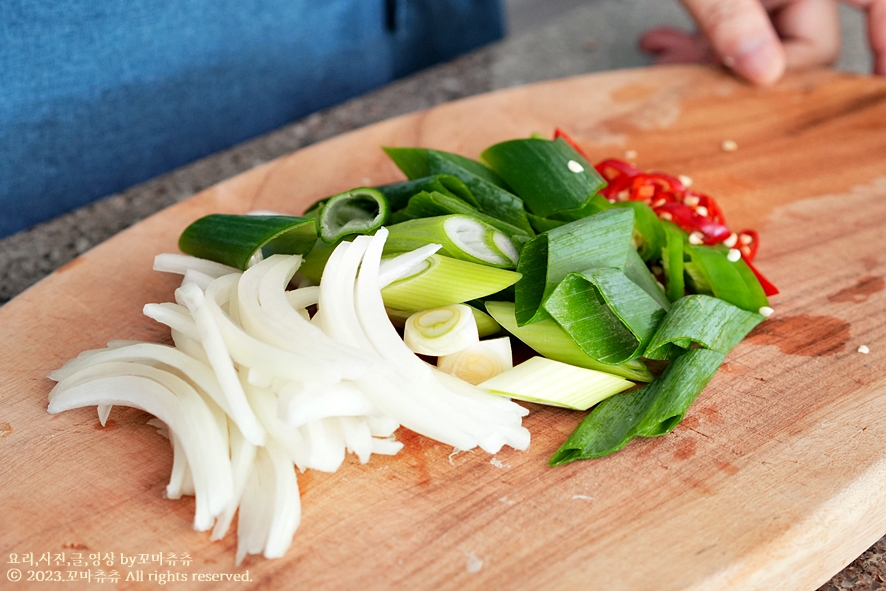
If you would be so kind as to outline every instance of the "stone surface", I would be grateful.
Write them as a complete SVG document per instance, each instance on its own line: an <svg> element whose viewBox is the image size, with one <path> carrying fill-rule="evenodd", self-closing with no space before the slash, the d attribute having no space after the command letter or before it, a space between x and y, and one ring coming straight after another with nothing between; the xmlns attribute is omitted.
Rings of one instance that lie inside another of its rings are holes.
<svg viewBox="0 0 886 591"><path fill-rule="evenodd" d="M0 305L70 260L136 222L215 183L277 157L344 132L408 112L495 89L600 70L648 65L651 61L635 47L638 35L647 27L664 23L688 30L692 23L679 5L671 0L507 0L510 24L514 33L502 42L419 73L358 98L310 116L285 127L9 237L0 240ZM886 588L886 536L818 591L866 591ZM868 72L872 62L866 46L863 16L854 9L842 7L844 42L838 68L852 72Z"/></svg>

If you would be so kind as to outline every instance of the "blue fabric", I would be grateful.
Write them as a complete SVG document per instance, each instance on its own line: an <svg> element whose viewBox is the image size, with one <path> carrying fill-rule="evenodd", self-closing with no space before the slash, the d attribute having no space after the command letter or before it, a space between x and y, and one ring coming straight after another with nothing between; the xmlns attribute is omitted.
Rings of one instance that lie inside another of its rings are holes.
<svg viewBox="0 0 886 591"><path fill-rule="evenodd" d="M0 4L0 236L4 236L237 143L298 118L500 37L503 33L500 0L177 0L171 3L148 0L3 0Z"/></svg>

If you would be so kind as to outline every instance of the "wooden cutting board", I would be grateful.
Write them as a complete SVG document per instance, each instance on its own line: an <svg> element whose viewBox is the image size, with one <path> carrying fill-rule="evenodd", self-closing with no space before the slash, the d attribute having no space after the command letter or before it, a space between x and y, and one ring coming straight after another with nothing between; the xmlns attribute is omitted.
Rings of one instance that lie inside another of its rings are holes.
<svg viewBox="0 0 886 591"><path fill-rule="evenodd" d="M91 250L0 309L0 561L0 587L7 588L6 569L19 568L25 580L10 588L45 588L33 571L87 572L98 589L97 571L118 572L120 590L158 585L158 575L188 577L173 588L206 589L197 574L238 574L249 580L215 583L223 589L534 589L683 590L816 589L886 532L886 292L886 254L886 80L821 71L792 76L773 88L752 88L713 68L663 67L589 75L477 96L385 122L326 141L239 175L146 220ZM374 457L365 467L350 459L337 475L309 472L299 476L304 508L301 527L286 558L270 561L255 557L234 568L235 535L213 544L206 533L192 532L193 501L162 499L171 464L171 450L140 411L115 408L108 427L100 428L93 408L47 415L48 372L80 352L118 338L166 342L165 330L140 314L144 303L170 301L178 280L150 271L154 254L175 250L177 237L186 224L207 213L271 209L297 213L314 200L356 185L379 184L402 178L378 147L385 145L435 147L474 156L494 142L539 132L549 135L556 125L568 130L595 160L635 150L639 167L691 176L697 189L718 197L733 228L756 227L762 235L758 266L783 292L772 300L776 313L737 347L673 434L633 443L613 457L551 469L545 462L581 419L583 414L533 406L525 424L534 436L529 452L449 454L452 450L401 429L405 450L395 458ZM93 553L116 553L111 565L64 564ZM63 562L8 565L9 555L32 553ZM190 556L189 564L157 562L157 553ZM737 142L737 151L721 150L723 139ZM132 567L121 564L120 554L139 559ZM124 580L140 570L143 583Z"/></svg>

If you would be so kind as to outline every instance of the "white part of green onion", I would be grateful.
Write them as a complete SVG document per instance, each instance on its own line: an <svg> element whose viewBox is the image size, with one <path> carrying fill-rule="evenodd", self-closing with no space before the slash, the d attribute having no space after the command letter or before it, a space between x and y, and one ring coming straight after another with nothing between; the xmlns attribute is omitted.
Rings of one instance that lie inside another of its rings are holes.
<svg viewBox="0 0 886 591"><path fill-rule="evenodd" d="M509 337L498 338L482 341L451 354L438 357L437 366L440 370L455 376L473 385L477 385L513 367L512 351Z"/></svg>
<svg viewBox="0 0 886 591"><path fill-rule="evenodd" d="M633 383L620 377L606 373L570 365L542 357L534 357L478 385L493 393L530 402L580 410L586 410L595 404L608 397L632 387Z"/></svg>
<svg viewBox="0 0 886 591"><path fill-rule="evenodd" d="M515 262L515 260L503 254L495 243L494 235L502 233L495 231L492 240L489 239L487 227L478 221L466 216L450 216L444 221L443 228L446 235L456 247L476 258L491 264L504 265ZM503 234L505 240L511 241Z"/></svg>
<svg viewBox="0 0 886 591"><path fill-rule="evenodd" d="M406 321L404 328L404 341L409 348L416 353L432 356L443 356L453 354L479 342L479 336L476 322L471 308L464 304L454 304L452 305L413 313Z"/></svg>
<svg viewBox="0 0 886 591"><path fill-rule="evenodd" d="M512 240L505 234L495 231L492 236L493 242L496 248L515 265L517 264L519 257L519 253Z"/></svg>

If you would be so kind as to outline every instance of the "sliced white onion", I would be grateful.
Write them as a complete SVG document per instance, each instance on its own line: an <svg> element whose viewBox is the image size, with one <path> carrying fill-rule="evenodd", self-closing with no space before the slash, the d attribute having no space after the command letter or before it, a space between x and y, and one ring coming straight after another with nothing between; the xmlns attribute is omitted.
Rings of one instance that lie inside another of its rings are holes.
<svg viewBox="0 0 886 591"><path fill-rule="evenodd" d="M412 251L401 254L391 258L382 260L380 264L379 273L379 284L382 289L395 281L411 276L421 271L427 266L425 263L429 257L439 251L442 245L438 244L428 244Z"/></svg>
<svg viewBox="0 0 886 591"><path fill-rule="evenodd" d="M181 443L189 464L194 471L194 484L197 499L194 526L196 530L203 531L212 527L215 515L220 514L232 496L230 464L221 437L213 432L215 424L208 412L201 417L199 404L192 404L193 399L180 398L164 385L151 378L138 375L114 375L85 381L68 386L65 379L55 387L55 393L49 405L48 411L53 414L74 408L111 404L138 408L156 416L168 426L171 434ZM202 400L194 393L197 401L202 405Z"/></svg>
<svg viewBox="0 0 886 591"><path fill-rule="evenodd" d="M239 273L238 269L213 261L192 256L174 253L163 253L156 256L154 260L153 269L162 272L184 275L189 271L196 271L208 276L214 278L233 273Z"/></svg>
<svg viewBox="0 0 886 591"><path fill-rule="evenodd" d="M218 324L216 322L210 309L210 302L199 288L191 284L183 286L176 290L177 297L180 296L194 318L202 346L210 363L218 378L219 383L225 395L229 408L233 411L231 417L248 441L254 445L263 445L265 441L265 433L254 414L247 401Z"/></svg>

